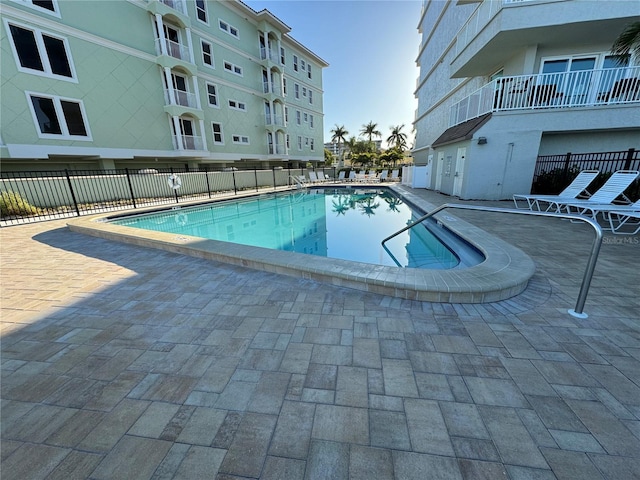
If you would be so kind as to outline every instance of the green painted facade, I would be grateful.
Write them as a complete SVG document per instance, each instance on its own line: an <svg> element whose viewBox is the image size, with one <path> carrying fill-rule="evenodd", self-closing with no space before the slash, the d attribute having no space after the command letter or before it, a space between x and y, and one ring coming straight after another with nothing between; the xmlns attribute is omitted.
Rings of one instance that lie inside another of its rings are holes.
<svg viewBox="0 0 640 480"><path fill-rule="evenodd" d="M323 106L322 71L329 64L288 35L290 28L268 11L256 12L241 2L197 1L205 10L196 11L196 0L53 0L46 6L33 5L30 0L1 0L1 60L0 158L3 170L183 167L214 168L236 165L268 167L323 162Z"/></svg>

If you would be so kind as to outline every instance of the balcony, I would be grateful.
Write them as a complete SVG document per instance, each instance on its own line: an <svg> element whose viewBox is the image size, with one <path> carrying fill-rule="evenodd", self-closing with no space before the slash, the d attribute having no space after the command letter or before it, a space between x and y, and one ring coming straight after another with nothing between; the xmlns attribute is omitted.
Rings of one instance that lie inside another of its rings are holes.
<svg viewBox="0 0 640 480"><path fill-rule="evenodd" d="M455 36L455 54L450 67L450 76L456 78L480 76L494 72L517 55L522 55L529 47L543 43L546 49L566 50L568 45L611 45L620 31L629 23L637 19L637 2L589 2L574 0L483 0Z"/></svg>
<svg viewBox="0 0 640 480"><path fill-rule="evenodd" d="M187 15L187 11L185 2L182 0L159 0L160 2L161 3L185 15Z"/></svg>
<svg viewBox="0 0 640 480"><path fill-rule="evenodd" d="M265 114L265 121L266 125L284 126L284 119L282 115L273 115Z"/></svg>
<svg viewBox="0 0 640 480"><path fill-rule="evenodd" d="M178 105L191 108L198 109L198 105L196 95L187 91L177 90L174 89L173 91L175 98L169 90L165 90L165 98L168 105Z"/></svg>
<svg viewBox="0 0 640 480"><path fill-rule="evenodd" d="M284 145L275 145L269 144L268 146L268 150L270 155L285 155L286 153L286 149Z"/></svg>
<svg viewBox="0 0 640 480"><path fill-rule="evenodd" d="M526 75L497 78L455 104L451 108L449 125L453 126L491 112L521 110L521 111L553 108L562 109L574 107L615 105L640 102L640 67L625 67L596 70L589 70L550 74Z"/></svg>
<svg viewBox="0 0 640 480"><path fill-rule="evenodd" d="M168 55L174 58L187 62L192 63L190 53L188 46L166 39L164 41L165 50L162 49L162 43L161 39L156 39L156 50L158 55Z"/></svg>
<svg viewBox="0 0 640 480"><path fill-rule="evenodd" d="M282 96L282 89L280 85L278 84L267 82L263 82L263 91L266 95L270 93L278 96Z"/></svg>
<svg viewBox="0 0 640 480"><path fill-rule="evenodd" d="M204 144L202 140L202 137L193 135L185 135L175 136L174 134L174 145L178 150L179 141L181 138L183 149L186 150L204 150Z"/></svg>
<svg viewBox="0 0 640 480"><path fill-rule="evenodd" d="M265 47L261 47L260 50L260 56L261 60L265 60L267 59L275 63L280 63L280 58L278 54L274 51Z"/></svg>

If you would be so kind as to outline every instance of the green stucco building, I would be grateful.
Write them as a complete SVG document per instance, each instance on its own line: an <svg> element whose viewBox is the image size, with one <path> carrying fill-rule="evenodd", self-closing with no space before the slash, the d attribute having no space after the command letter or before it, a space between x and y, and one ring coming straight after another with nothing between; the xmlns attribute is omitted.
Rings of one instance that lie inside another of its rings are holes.
<svg viewBox="0 0 640 480"><path fill-rule="evenodd" d="M329 64L288 35L292 29L267 10L257 12L240 1L182 0L4 0L0 3L1 31L0 154L3 170L108 169L179 168L202 169L239 166L295 166L323 161L323 105L322 70Z"/></svg>

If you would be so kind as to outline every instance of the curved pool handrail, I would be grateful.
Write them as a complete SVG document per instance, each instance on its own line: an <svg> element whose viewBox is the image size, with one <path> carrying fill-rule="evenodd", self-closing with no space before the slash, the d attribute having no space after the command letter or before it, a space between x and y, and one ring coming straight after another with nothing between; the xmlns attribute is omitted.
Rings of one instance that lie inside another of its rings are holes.
<svg viewBox="0 0 640 480"><path fill-rule="evenodd" d="M469 210L527 215L555 217L582 221L589 224L594 228L596 235L591 250L583 278L575 309L569 309L567 313L578 318L588 318L587 314L583 312L584 306L595 268L602 241L602 229L598 223L591 218L574 214L551 212L545 212L517 209L511 209L495 207L446 203L438 207L419 218L414 222L406 226L382 240L382 246L386 248L384 244L392 238L417 225L443 210L449 208Z"/></svg>

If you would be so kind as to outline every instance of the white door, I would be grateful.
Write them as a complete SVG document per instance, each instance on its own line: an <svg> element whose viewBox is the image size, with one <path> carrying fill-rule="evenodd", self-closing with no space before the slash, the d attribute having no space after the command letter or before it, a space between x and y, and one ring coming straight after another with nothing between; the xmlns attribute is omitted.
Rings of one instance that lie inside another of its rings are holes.
<svg viewBox="0 0 640 480"><path fill-rule="evenodd" d="M441 191L442 182L442 178L444 173L444 152L438 152L436 179L435 190L437 191Z"/></svg>
<svg viewBox="0 0 640 480"><path fill-rule="evenodd" d="M463 178L465 167L466 147L459 147L457 150L457 156L455 169L453 191L453 196L461 196L463 180Z"/></svg>

